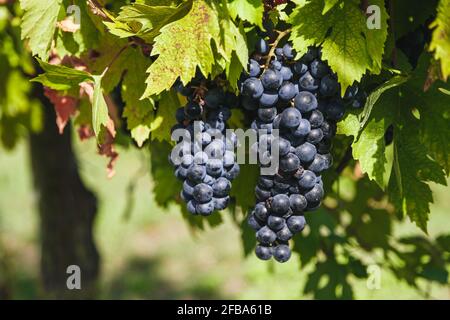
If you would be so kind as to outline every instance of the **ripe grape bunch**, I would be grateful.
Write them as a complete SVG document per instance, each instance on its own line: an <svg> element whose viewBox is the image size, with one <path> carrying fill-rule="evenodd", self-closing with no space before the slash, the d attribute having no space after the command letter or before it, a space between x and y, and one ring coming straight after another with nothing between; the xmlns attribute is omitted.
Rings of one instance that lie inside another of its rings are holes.
<svg viewBox="0 0 450 320"><path fill-rule="evenodd" d="M175 168L175 176L183 182L182 190L180 196L187 204L187 208L190 213L196 215L208 216L216 210L222 210L227 207L230 199L229 194L231 187L231 181L236 178L240 170L239 165L236 163L234 149L237 143L237 137L232 133L226 136L226 122L231 116L230 108L238 105L237 96L223 90L213 82L196 76L187 86L177 85L178 92L187 97L188 102L185 106L177 110L176 117L178 124L172 128L172 132L177 129L183 129L183 136L178 141L175 154L180 158L179 164L170 159Z"/></svg>
<svg viewBox="0 0 450 320"><path fill-rule="evenodd" d="M295 53L289 42L280 48L270 49L265 39L260 39L256 46L256 50L249 62L248 72L241 79L241 106L254 114L256 119L252 122L252 128L258 132L258 146L268 151L274 143L279 149L279 159L270 159L278 162L278 172L273 175L260 176L255 191L257 203L248 219L248 224L255 230L258 243L255 252L259 259L268 260L273 257L279 262L287 262L291 256L289 241L295 234L301 232L307 224L303 212L315 210L319 207L324 196L324 192L321 174L332 166L332 157L330 153L332 145L332 139L336 132L336 124L344 115L346 106L358 108L364 104L365 94L355 85L350 87L343 100L340 96L340 87L336 76L325 62L321 60L320 48L311 47L299 60L295 60ZM273 136L273 129L278 129L279 136Z"/></svg>

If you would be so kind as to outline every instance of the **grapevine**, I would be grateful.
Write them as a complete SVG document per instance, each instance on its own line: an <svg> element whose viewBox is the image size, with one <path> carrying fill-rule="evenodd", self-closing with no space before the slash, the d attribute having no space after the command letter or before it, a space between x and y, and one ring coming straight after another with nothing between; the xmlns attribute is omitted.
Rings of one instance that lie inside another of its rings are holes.
<svg viewBox="0 0 450 320"><path fill-rule="evenodd" d="M304 293L315 297L350 298L354 295L350 276L365 279L371 262L382 265L397 277L418 288L424 280L448 285L449 237L435 227L434 212L441 208L441 191L436 185L447 185L450 172L449 107L450 103L450 0L413 2L404 0L342 1L312 0L186 0L156 1L105 0L99 1L25 0L0 0L0 141L2 150L11 150L22 140L29 142L30 166L35 182L42 240L44 277L62 273L52 268L73 263L92 275L92 288L100 269L93 228L95 212L112 206L97 206L94 195L100 198L107 192L84 192L83 180L92 165L83 163L89 150L98 154L107 179L121 178L131 150L139 155L141 169L130 175L123 195L113 195L125 203L126 218L133 219L133 202L144 198L137 194L138 179L148 179L152 202L146 214L160 214L155 208L176 211L193 232L212 229L227 222L237 229L239 246L253 264L265 260L283 263L298 257L307 278ZM417 238L396 232L398 222L417 229ZM63 250L52 246L67 236ZM56 221L46 212L49 207L58 213ZM331 277L326 286L320 287L324 275ZM57 287L45 279L41 282L51 288ZM91 251L78 250L78 242ZM89 215L78 219L75 211ZM68 291L63 282L61 292Z"/></svg>

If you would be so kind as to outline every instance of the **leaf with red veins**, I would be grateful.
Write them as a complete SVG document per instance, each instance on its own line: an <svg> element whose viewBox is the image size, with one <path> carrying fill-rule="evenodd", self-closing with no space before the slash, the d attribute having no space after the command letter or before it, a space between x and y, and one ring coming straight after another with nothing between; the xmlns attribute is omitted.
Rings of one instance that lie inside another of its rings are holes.
<svg viewBox="0 0 450 320"><path fill-rule="evenodd" d="M53 105L55 109L56 115L56 123L61 135L71 116L74 116L77 110L78 99L68 96L62 96L55 90L50 89L45 87L44 92L45 96L48 98Z"/></svg>

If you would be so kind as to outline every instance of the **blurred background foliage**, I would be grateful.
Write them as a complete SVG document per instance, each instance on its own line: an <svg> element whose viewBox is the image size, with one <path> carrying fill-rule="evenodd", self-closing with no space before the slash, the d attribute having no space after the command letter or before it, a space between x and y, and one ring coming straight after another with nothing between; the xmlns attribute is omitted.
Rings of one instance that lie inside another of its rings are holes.
<svg viewBox="0 0 450 320"><path fill-rule="evenodd" d="M257 177L256 167L245 166L233 189L234 203L231 210L202 220L188 215L179 204L178 194L179 186L167 161L170 146L156 141L139 150L134 147L129 136L124 134L119 150L121 156L116 168L117 174L111 181L105 177L104 169L106 160L98 157L95 140L80 142L76 136L72 139L80 173L85 184L98 195L99 207L94 233L102 259L100 276L96 298L200 298L275 299L322 298L410 299L415 298L449 299L450 236L448 214L450 207L448 188L432 184L434 198L427 235L402 216L398 216L382 191L362 174L357 163L348 156L349 137L338 136L334 149L335 167L326 177L327 198L323 208L308 215L309 227L295 239L295 259L284 265L260 262L251 254L254 244L254 232L245 224L245 215L254 202L252 191ZM28 81L36 74L34 63L20 40L20 8L16 5L0 6L0 135L1 139L0 156L0 299L33 299L47 297L40 279L40 240L37 201L32 182L29 149L25 139L30 133L43 131L43 105L35 91L40 89ZM367 282L372 265L380 267L381 283L380 289L368 289Z"/></svg>
<svg viewBox="0 0 450 320"><path fill-rule="evenodd" d="M221 213L223 223L215 227L206 226L204 231L193 232L181 218L178 206L173 204L163 209L157 203L158 195L152 192L157 185L147 172L137 179L133 178L142 166L148 169L149 153L132 149L122 150L117 174L111 181L106 178L104 172L105 160L95 155L96 143L76 141L76 148L84 181L98 195L100 206L94 232L102 258L99 298L166 299L188 298L287 299L332 298L345 290L347 285L351 286L355 299L450 299L446 268L442 268L442 261L449 258L436 246L439 241L448 248L448 213L450 209L447 188L440 186L432 186L435 196L429 227L429 235L425 236L412 222L398 220L387 210L379 207L371 208L364 212L352 211L352 207L365 198L352 202L357 192L370 193L372 189L362 180L356 183L347 177L340 178L341 200L332 207L345 209L324 210L309 218L310 224L302 238L295 239L300 252L288 264L262 263L252 253L245 258L242 243L242 229L228 212ZM22 142L14 151L0 154L0 292L3 298L35 299L45 296L39 278L39 252L38 215L35 208L36 198L32 187L27 146ZM370 290L367 286L366 265L377 264L381 269L380 290ZM134 206L130 212L127 195L132 184L134 193L130 194Z"/></svg>

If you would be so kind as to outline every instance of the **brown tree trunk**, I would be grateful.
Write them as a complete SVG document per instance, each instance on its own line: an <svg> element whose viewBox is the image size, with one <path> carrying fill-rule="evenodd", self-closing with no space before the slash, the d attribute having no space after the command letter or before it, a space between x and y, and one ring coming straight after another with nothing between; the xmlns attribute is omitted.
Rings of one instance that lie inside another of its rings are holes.
<svg viewBox="0 0 450 320"><path fill-rule="evenodd" d="M55 122L55 113L53 107L42 94L40 89L40 99L44 104L45 123L43 131L30 137L30 152L34 184L38 194L38 203L40 219L41 257L41 275L46 298L65 299L94 298L96 293L96 286L99 270L99 255L93 239L93 224L97 209L97 200L93 193L86 188L79 175L76 158L72 149L71 128L67 126L63 135L59 135ZM67 279L72 275L67 273L67 268L72 265L77 265L81 271L81 290L69 290L67 286Z"/></svg>

